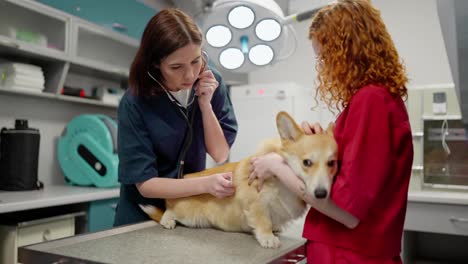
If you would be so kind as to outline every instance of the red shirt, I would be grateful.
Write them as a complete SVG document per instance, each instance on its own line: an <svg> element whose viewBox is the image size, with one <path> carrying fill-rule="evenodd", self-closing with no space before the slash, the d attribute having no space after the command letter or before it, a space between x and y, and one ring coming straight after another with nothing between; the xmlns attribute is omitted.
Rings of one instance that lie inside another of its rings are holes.
<svg viewBox="0 0 468 264"><path fill-rule="evenodd" d="M312 208L309 212L306 219L303 233L304 237L310 240L348 249L363 255L388 258L400 255L402 237L407 201L407 195L413 158L412 135L408 115L404 104L401 98L392 96L387 89L376 85L368 85L360 89L351 99L349 104L337 119L334 134L338 144L338 157L340 168L332 187L331 198L339 207L349 212L361 221L355 229L350 229Z"/></svg>

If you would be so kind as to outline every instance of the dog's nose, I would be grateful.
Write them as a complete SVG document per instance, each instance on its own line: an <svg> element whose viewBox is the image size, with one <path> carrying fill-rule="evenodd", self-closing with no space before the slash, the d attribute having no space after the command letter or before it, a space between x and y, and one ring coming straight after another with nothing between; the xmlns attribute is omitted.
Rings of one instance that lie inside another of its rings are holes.
<svg viewBox="0 0 468 264"><path fill-rule="evenodd" d="M314 196L318 199L322 199L326 197L327 195L327 190L326 190L323 188L317 188L319 189L315 189L314 194Z"/></svg>

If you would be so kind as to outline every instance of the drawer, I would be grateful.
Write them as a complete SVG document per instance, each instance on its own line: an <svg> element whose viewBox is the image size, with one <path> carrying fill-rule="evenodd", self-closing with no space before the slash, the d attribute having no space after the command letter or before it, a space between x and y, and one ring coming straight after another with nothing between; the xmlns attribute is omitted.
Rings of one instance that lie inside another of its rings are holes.
<svg viewBox="0 0 468 264"><path fill-rule="evenodd" d="M447 234L460 235L468 235L468 206L457 205L439 204L416 202L408 202L405 224L405 230Z"/></svg>
<svg viewBox="0 0 468 264"><path fill-rule="evenodd" d="M65 237L72 236L75 234L75 220L74 216L69 218L61 219L43 223L38 224L34 224L23 226L19 226L17 232L17 241L18 247L31 244L57 239Z"/></svg>

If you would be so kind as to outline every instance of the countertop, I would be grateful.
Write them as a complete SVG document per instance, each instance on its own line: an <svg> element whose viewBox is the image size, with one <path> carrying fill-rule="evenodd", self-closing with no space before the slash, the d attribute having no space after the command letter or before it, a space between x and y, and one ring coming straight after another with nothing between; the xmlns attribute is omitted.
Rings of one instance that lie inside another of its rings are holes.
<svg viewBox="0 0 468 264"><path fill-rule="evenodd" d="M447 204L468 205L468 191L462 191L430 190L421 190L419 191L410 191L408 195L408 202L419 202L428 203Z"/></svg>
<svg viewBox="0 0 468 264"><path fill-rule="evenodd" d="M119 188L106 188L84 187L65 185L46 185L43 190L25 191L0 191L0 214L5 213L33 209L78 203L119 197ZM468 191L423 190L417 191L411 190L408 195L408 202L418 202L446 204L468 205Z"/></svg>
<svg viewBox="0 0 468 264"><path fill-rule="evenodd" d="M46 185L43 190L23 191L0 191L0 213L5 213L32 209L56 206L76 203L87 202L97 200L119 197L119 188L105 188L85 187L61 185Z"/></svg>
<svg viewBox="0 0 468 264"><path fill-rule="evenodd" d="M247 264L251 263L259 264L263 263L284 262L284 257L287 253L289 260L295 259L299 260L304 258L304 250L305 240L303 239L280 236L281 246L276 249L268 249L262 248L251 234L227 232L211 229L197 229L178 226L174 230L169 230L152 221L130 225L101 232L82 235L19 248L19 262L26 264L40 262L46 260L51 263L59 260L63 263L123 263L127 264L138 263L184 263L188 264L211 263L218 263L229 264L238 263Z"/></svg>

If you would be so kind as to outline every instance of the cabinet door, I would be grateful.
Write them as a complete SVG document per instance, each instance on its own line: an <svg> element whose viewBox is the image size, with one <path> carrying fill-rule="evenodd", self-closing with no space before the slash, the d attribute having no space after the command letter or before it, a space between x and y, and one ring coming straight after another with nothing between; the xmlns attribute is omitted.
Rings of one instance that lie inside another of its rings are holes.
<svg viewBox="0 0 468 264"><path fill-rule="evenodd" d="M231 149L230 157L230 161L238 161L255 153L260 143L264 140L270 138L280 138L276 126L276 114L280 111L286 111L292 115L293 109L293 97L288 95L285 90L266 91L265 94L260 94L254 89L247 88L241 93L233 90L242 88L231 88L233 92L231 97L238 123L238 133L234 144Z"/></svg>
<svg viewBox="0 0 468 264"><path fill-rule="evenodd" d="M89 232L95 232L104 230L109 229L113 227L114 220L116 207L119 199L109 199L107 200L92 201L90 204L88 215L88 224Z"/></svg>

